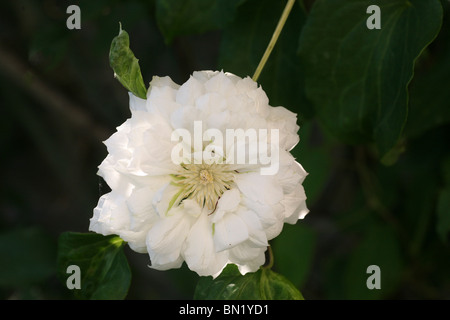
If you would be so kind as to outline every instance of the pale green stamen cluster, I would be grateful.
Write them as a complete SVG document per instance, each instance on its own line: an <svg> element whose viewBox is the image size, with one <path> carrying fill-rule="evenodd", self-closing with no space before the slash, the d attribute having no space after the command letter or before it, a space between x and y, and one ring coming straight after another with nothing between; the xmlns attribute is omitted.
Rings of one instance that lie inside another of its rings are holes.
<svg viewBox="0 0 450 320"><path fill-rule="evenodd" d="M191 199L197 202L202 208L206 207L211 210L215 208L218 200L225 191L230 189L232 185L235 171L229 169L229 165L212 163L214 164L181 164L182 171L178 174L174 174L172 184L176 186L180 187L180 191L172 198L169 205L169 209L175 205L179 204L183 199Z"/></svg>

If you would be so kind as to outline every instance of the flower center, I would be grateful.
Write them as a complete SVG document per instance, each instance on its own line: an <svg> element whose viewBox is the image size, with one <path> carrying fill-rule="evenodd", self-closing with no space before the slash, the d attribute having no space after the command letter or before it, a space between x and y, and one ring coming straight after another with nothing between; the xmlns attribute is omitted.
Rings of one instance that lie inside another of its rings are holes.
<svg viewBox="0 0 450 320"><path fill-rule="evenodd" d="M202 184L206 184L211 183L215 180L214 179L213 177L209 171L205 170L201 170L199 176Z"/></svg>
<svg viewBox="0 0 450 320"><path fill-rule="evenodd" d="M180 191L175 195L171 202L169 209L174 205L178 205L183 199L190 199L194 200L202 207L206 207L211 210L215 208L218 200L225 191L230 189L233 183L234 175L234 171L230 169L228 165L220 164L181 164L182 171L179 174L173 175L173 185L180 187Z"/></svg>

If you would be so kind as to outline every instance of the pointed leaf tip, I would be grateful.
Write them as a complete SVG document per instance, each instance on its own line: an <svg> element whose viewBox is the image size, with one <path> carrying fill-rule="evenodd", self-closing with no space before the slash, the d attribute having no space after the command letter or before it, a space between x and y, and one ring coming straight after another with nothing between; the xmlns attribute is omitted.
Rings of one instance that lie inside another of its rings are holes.
<svg viewBox="0 0 450 320"><path fill-rule="evenodd" d="M145 86L138 61L129 47L129 35L122 27L121 23L119 23L120 29L119 33L112 41L109 55L110 65L114 71L115 76L125 88L138 97L145 99L147 90Z"/></svg>

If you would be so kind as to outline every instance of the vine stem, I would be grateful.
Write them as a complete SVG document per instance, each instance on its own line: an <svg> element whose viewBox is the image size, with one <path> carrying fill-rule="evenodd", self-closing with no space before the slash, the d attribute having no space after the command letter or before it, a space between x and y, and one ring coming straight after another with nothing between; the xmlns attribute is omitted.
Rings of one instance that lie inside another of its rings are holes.
<svg viewBox="0 0 450 320"><path fill-rule="evenodd" d="M266 262L263 266L264 269L271 269L273 266L274 262L274 258L273 254L272 247L269 245L267 249L266 256Z"/></svg>
<svg viewBox="0 0 450 320"><path fill-rule="evenodd" d="M279 20L276 28L269 43L263 56L252 78L256 82L258 79L262 70L264 67L274 47L283 28L292 8L296 0L288 0L283 12Z"/></svg>

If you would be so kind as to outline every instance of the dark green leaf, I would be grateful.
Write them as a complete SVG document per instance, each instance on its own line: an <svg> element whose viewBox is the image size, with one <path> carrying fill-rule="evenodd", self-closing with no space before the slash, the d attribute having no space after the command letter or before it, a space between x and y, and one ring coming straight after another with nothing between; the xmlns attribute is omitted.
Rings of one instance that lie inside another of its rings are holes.
<svg viewBox="0 0 450 320"><path fill-rule="evenodd" d="M442 89L441 84L446 83L450 83L450 54L447 54L448 61L444 63L439 63L428 73L414 82L411 93L411 100L410 107L411 111L405 131L408 136L416 136L433 127L441 125L450 122L450 109L447 102L450 101L450 91Z"/></svg>
<svg viewBox="0 0 450 320"><path fill-rule="evenodd" d="M65 232L59 237L58 256L58 272L61 279L65 285L67 278L71 275L66 273L67 267L71 265L75 265L79 266L81 273L81 289L73 289L75 297L79 299L123 299L127 294L131 279L131 273L123 249L124 241L115 235L107 236L91 233L81 233Z"/></svg>
<svg viewBox="0 0 450 320"><path fill-rule="evenodd" d="M378 224L374 224L368 229L367 234L352 253L346 257L342 256L338 258L333 259L328 271L328 276L326 280L329 284L328 289L328 298L333 299L375 299L388 298L399 286L401 279L403 264L399 243L392 229ZM372 274L367 272L368 266L375 265L380 268L380 289L369 289L367 286L367 280Z"/></svg>
<svg viewBox="0 0 450 320"><path fill-rule="evenodd" d="M410 103L408 115L408 120L405 129L405 134L409 137L415 137L434 127L450 122L450 110L448 102L450 99L450 90L443 89L443 84L450 85L450 19L445 19L440 33L435 41L435 45L421 55L419 67L411 84L410 95ZM450 3L446 2L447 15L450 15Z"/></svg>
<svg viewBox="0 0 450 320"><path fill-rule="evenodd" d="M325 279L328 299L355 299L359 300L376 299L389 299L401 283L403 271L403 262L398 241L394 233L391 229L384 226L374 224L367 230L367 234L353 251L348 255L339 254L329 260L327 267ZM367 286L367 280L374 272L368 272L368 267L372 265L380 267L380 289L369 289Z"/></svg>
<svg viewBox="0 0 450 320"><path fill-rule="evenodd" d="M442 8L439 0L383 0L376 3L381 8L381 30L369 30L366 26L366 21L369 16L365 10L375 2L368 0L342 1L338 0L315 1L301 36L299 50L306 72L306 94L314 102L317 113L324 124L335 134L346 142L362 142L375 141L381 156L387 153L396 143L403 129L407 114L408 93L407 88L413 74L415 60L429 43L436 37L441 26L442 16Z"/></svg>
<svg viewBox="0 0 450 320"><path fill-rule="evenodd" d="M396 144L390 150L385 153L381 159L381 163L385 165L385 166L389 166L395 164L399 158L405 151L406 149L403 139L399 139Z"/></svg>
<svg viewBox="0 0 450 320"><path fill-rule="evenodd" d="M427 171L418 170L414 174L410 174L403 190L404 198L397 198L398 205L403 205L405 209L395 214L401 221L402 229L406 230L409 239L408 248L411 255L416 256L420 254L426 244L427 234L430 229L431 222L434 218L436 202L436 196L438 189L437 174L431 173ZM422 163L418 164L412 169L421 168L433 168L427 164L426 156L421 158ZM401 163L406 168L402 170L407 170L408 163ZM420 184L421 188L418 187Z"/></svg>
<svg viewBox="0 0 450 320"><path fill-rule="evenodd" d="M109 55L110 65L114 71L115 76L125 88L138 97L146 100L146 90L138 61L129 47L129 37L128 33L120 27L119 35L115 37L112 41Z"/></svg>
<svg viewBox="0 0 450 320"><path fill-rule="evenodd" d="M299 221L297 225L285 225L281 234L275 239L273 243L274 261L277 271L286 276L297 287L302 286L307 278L313 261L315 251L316 239L315 233L303 223Z"/></svg>
<svg viewBox="0 0 450 320"><path fill-rule="evenodd" d="M211 30L222 28L232 21L237 6L245 0L156 0L156 17L158 25L167 42L170 43L175 36L202 33Z"/></svg>
<svg viewBox="0 0 450 320"><path fill-rule="evenodd" d="M262 268L254 273L248 273L242 277L236 265L228 265L219 276L215 280L211 277L205 277L201 278L196 288L194 299L201 300L294 300L303 300L303 297L295 286L282 276L266 268Z"/></svg>
<svg viewBox="0 0 450 320"><path fill-rule="evenodd" d="M55 272L55 268L54 264L56 253L56 248L54 242L40 229L33 227L34 228L19 229L7 232L0 235L0 286L22 286L31 284L35 284L46 279Z"/></svg>
<svg viewBox="0 0 450 320"><path fill-rule="evenodd" d="M285 5L285 1L252 0L239 7L236 18L232 25L224 31L219 60L219 67L225 71L230 72L242 77L252 76L256 69L269 43ZM277 42L264 68L258 81L267 94L271 105L276 106L281 105L292 111L300 114L300 118L312 116L313 112L310 102L306 99L304 91L304 78L303 71L298 61L296 41L305 21L305 14L298 5L294 5Z"/></svg>
<svg viewBox="0 0 450 320"><path fill-rule="evenodd" d="M373 225L367 235L350 257L344 276L344 281L347 287L347 297L351 299L374 299L384 297L388 297L400 285L403 264L401 256L400 247L396 236L392 229L384 226ZM367 288L367 278L371 275L366 271L370 265L375 265L380 268L381 282L381 289L373 289L371 290Z"/></svg>

